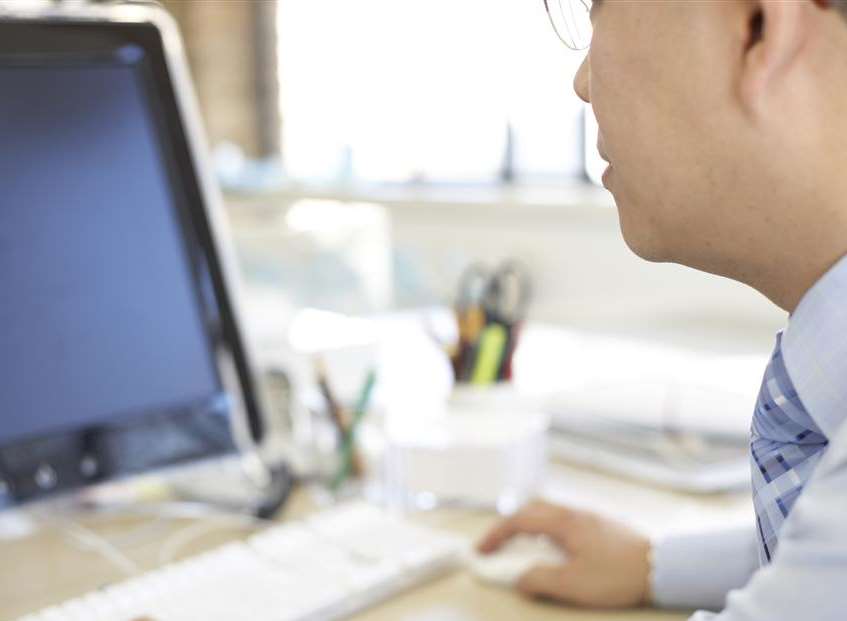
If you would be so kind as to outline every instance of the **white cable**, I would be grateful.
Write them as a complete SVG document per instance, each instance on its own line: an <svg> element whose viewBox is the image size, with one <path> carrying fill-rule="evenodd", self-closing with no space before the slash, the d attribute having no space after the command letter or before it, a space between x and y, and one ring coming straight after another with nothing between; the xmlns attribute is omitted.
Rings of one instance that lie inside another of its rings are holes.
<svg viewBox="0 0 847 621"><path fill-rule="evenodd" d="M163 519L212 519L218 521L226 521L247 527L257 528L273 522L249 514L236 511L225 510L199 502L187 501L170 501L166 502L128 504L112 506L104 506L92 508L95 513L109 516L120 515L130 515Z"/></svg>
<svg viewBox="0 0 847 621"><path fill-rule="evenodd" d="M140 534L156 533L167 519L191 519L200 521L178 531L166 540L159 552L160 565L172 562L182 548L203 535L235 525L244 528L256 529L266 525L270 522L253 516L224 512L198 503L182 502L171 502L146 505L141 504L116 507L95 507L92 516L99 515L110 518L120 514L127 515L152 516L155 520L120 536L114 541L75 521L65 511L58 514L38 510L30 512L34 519L53 524L71 544L83 551L97 553L127 576L135 576L143 571L121 548L141 542Z"/></svg>
<svg viewBox="0 0 847 621"><path fill-rule="evenodd" d="M233 513L221 512L200 503L182 502L160 504L156 509L157 514L177 518L201 520L178 531L166 539L159 551L158 559L159 565L166 565L171 563L175 560L182 548L208 534L231 527L234 524L244 528L257 529L267 525L272 522L250 515L244 515Z"/></svg>
<svg viewBox="0 0 847 621"><path fill-rule="evenodd" d="M131 559L107 539L88 528L71 520L68 520L61 525L64 534L76 544L81 550L96 552L128 576L133 576L141 572L141 568Z"/></svg>
<svg viewBox="0 0 847 621"><path fill-rule="evenodd" d="M166 539L159 551L158 560L160 566L167 565L175 561L181 549L200 538L208 534L227 528L226 525L213 521L201 521L190 525L178 531Z"/></svg>
<svg viewBox="0 0 847 621"><path fill-rule="evenodd" d="M166 539L159 550L158 561L160 565L166 565L174 561L182 548L207 534L234 526L243 528L256 529L264 527L272 522L251 515L226 512L196 502L166 502L147 505L143 504L131 505L112 508L98 508L100 514L124 514L146 516L154 516L157 520L174 519L183 519L200 520L176 532Z"/></svg>

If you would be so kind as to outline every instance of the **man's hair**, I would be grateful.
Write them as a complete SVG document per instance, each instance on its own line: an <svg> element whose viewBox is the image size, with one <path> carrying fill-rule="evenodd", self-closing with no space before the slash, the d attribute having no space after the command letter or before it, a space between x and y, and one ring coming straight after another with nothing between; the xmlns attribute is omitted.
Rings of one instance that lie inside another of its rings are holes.
<svg viewBox="0 0 847 621"><path fill-rule="evenodd" d="M836 9L841 12L844 17L847 18L847 0L833 0L833 4Z"/></svg>

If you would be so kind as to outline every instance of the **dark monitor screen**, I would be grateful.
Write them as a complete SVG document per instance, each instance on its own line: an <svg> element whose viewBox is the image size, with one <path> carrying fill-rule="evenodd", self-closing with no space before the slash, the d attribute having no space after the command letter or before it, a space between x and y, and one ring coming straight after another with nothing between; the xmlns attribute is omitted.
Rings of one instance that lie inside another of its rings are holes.
<svg viewBox="0 0 847 621"><path fill-rule="evenodd" d="M254 435L259 429L248 372L221 270L158 30L147 24L0 22L0 479L13 497L25 498L145 469L233 450L229 420L235 403L247 401ZM233 360L239 386L225 386L220 365L221 355Z"/></svg>

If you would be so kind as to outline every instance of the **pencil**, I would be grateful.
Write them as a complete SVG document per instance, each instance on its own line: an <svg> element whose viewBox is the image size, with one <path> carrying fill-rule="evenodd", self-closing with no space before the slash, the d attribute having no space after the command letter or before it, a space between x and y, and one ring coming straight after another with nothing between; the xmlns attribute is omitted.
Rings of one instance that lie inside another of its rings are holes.
<svg viewBox="0 0 847 621"><path fill-rule="evenodd" d="M355 447L355 434L359 426L366 415L368 409L376 379L376 371L372 369L368 372L357 402L352 421L350 427L344 437L344 441L342 445L342 458L341 469L333 482L332 488L337 490L350 475L354 467Z"/></svg>
<svg viewBox="0 0 847 621"><path fill-rule="evenodd" d="M336 426L339 434L345 433L346 427L344 422L341 408L333 393L328 381L326 366L325 362L322 357L316 355L314 363L315 371L318 385L325 401L331 418Z"/></svg>
<svg viewBox="0 0 847 621"><path fill-rule="evenodd" d="M345 438L349 434L350 426L345 415L344 409L339 404L329 383L327 371L325 362L322 357L315 357L315 370L319 387L324 398L331 418L337 430L339 445L339 450L343 450ZM352 472L354 476L360 476L364 473L364 468L362 460L359 454L353 449L351 458L352 462Z"/></svg>

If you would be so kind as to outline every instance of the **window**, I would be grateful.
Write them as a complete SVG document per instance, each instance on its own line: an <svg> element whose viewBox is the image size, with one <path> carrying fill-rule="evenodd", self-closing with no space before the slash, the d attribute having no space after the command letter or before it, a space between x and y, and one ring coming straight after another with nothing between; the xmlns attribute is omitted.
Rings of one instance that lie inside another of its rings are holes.
<svg viewBox="0 0 847 621"><path fill-rule="evenodd" d="M433 183L491 183L510 179L530 183L572 179L585 176L585 107L572 91L572 78L583 56L565 49L552 31L540 0L279 0L278 18L283 156L288 175L302 181L418 182Z"/></svg>

